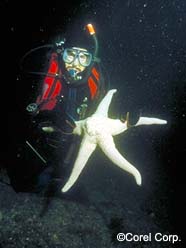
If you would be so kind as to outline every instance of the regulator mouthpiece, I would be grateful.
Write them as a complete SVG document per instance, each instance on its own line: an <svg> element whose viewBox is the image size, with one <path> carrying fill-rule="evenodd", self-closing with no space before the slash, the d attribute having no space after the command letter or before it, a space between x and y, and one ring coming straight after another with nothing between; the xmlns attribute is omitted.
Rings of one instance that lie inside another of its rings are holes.
<svg viewBox="0 0 186 248"><path fill-rule="evenodd" d="M68 71L71 77L75 80L80 80L82 77L80 75L76 75L79 73L74 69L69 69L69 71Z"/></svg>

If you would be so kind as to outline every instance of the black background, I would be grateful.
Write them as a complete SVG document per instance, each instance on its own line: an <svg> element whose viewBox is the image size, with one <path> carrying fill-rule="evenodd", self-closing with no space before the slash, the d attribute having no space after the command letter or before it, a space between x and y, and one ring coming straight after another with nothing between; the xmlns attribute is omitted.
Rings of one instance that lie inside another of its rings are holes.
<svg viewBox="0 0 186 248"><path fill-rule="evenodd" d="M147 153L149 144L154 153L160 173L162 173L156 197L161 199L161 191L167 194L166 208L170 218L170 224L176 233L181 231L180 223L184 216L185 160L186 147L185 142L186 94L186 34L185 30L186 22L185 12L186 5L184 0L166 1L138 1L133 0L123 1L119 0L113 1L26 1L0 1L1 17L1 86L2 132L3 137L2 141L3 163L12 151L13 152L16 141L14 137L14 131L24 120L24 110L30 91L30 78L27 83L25 78L21 73L18 65L21 58L28 50L39 45L50 43L58 34L71 29L77 31L81 34L83 25L90 21L94 23L100 43L100 55L109 75L112 88L117 88L119 93L113 104L113 110L121 111L125 108L141 111L143 116L155 116L167 120L169 124L165 127L155 127L151 129L138 131L143 145L138 142L139 154L145 162L146 157L141 155ZM135 143L136 133L128 138L130 141ZM133 151L128 151L130 155Z"/></svg>

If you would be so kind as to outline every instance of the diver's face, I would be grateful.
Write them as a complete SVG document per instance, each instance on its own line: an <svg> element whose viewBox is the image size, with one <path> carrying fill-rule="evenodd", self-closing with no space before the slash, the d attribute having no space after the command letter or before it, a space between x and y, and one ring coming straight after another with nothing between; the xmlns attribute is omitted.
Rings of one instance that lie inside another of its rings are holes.
<svg viewBox="0 0 186 248"><path fill-rule="evenodd" d="M73 47L74 48L65 49L63 56L63 59L65 63L65 67L66 69L72 77L74 77L78 74L82 72L90 65L92 58L92 56L86 49Z"/></svg>

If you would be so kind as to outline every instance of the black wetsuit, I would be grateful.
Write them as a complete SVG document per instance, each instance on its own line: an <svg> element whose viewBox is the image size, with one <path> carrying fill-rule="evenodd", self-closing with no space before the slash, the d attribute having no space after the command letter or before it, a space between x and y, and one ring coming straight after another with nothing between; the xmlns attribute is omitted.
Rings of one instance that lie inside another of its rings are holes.
<svg viewBox="0 0 186 248"><path fill-rule="evenodd" d="M34 102L34 109L25 106L24 121L20 120L17 126L16 134L13 143L14 156L12 156L7 166L7 170L10 180L12 186L16 192L40 192L50 182L52 178L64 178L66 173L69 171L76 153L77 148L75 141L78 145L79 140L74 138L71 134L74 124L74 120L78 120L84 118L92 113L102 97L108 89L97 66L92 67L90 74L86 81L77 87L72 86L66 82L65 78L61 69L59 57L58 53L52 53L47 74L42 82L37 98ZM46 132L45 128L49 128Z"/></svg>

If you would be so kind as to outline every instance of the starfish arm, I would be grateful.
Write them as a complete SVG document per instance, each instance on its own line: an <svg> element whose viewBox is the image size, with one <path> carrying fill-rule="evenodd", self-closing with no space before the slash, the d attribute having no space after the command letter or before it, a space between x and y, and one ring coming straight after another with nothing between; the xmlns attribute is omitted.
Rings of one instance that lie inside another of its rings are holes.
<svg viewBox="0 0 186 248"><path fill-rule="evenodd" d="M74 184L77 180L85 166L89 158L95 149L96 148L96 144L91 142L91 141L88 135L85 135L81 143L81 145L78 153L77 158L75 162L70 176L68 180L64 186L63 187L61 191L63 192L67 192Z"/></svg>
<svg viewBox="0 0 186 248"><path fill-rule="evenodd" d="M93 114L95 115L99 115L103 117L107 117L108 113L108 111L113 95L117 90L115 89L111 89L113 90L109 90L98 106L98 107L95 113Z"/></svg>
<svg viewBox="0 0 186 248"><path fill-rule="evenodd" d="M142 182L141 176L139 171L122 156L116 148L112 137L111 135L107 134L108 135L101 136L98 143L100 147L105 154L111 161L122 169L133 175L138 185L141 185L141 180Z"/></svg>
<svg viewBox="0 0 186 248"><path fill-rule="evenodd" d="M122 133L127 130L127 122L123 122L118 119L113 119L107 118L107 126L111 135L114 136L119 134Z"/></svg>
<svg viewBox="0 0 186 248"><path fill-rule="evenodd" d="M136 126L142 125L146 125L159 124L167 124L167 121L165 120L160 119L156 118L142 117L141 116L136 124Z"/></svg>

